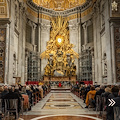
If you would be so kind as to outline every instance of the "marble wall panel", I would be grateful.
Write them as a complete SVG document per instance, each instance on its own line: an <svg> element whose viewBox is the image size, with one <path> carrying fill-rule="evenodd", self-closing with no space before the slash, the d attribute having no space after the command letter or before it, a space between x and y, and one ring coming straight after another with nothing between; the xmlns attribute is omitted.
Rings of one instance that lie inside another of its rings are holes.
<svg viewBox="0 0 120 120"><path fill-rule="evenodd" d="M115 47L115 51L116 65L116 75L117 79L116 77L117 82L120 82L120 27L115 27L114 29L114 33Z"/></svg>
<svg viewBox="0 0 120 120"><path fill-rule="evenodd" d="M6 29L4 28L0 28L0 83L4 83L4 72L5 68L4 70L5 64L5 48L6 44L5 46L6 42Z"/></svg>

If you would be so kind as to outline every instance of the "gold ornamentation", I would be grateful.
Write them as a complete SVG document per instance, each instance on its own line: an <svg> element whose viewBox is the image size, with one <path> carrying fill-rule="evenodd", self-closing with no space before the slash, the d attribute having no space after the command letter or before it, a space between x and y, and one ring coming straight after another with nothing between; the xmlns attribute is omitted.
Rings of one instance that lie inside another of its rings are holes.
<svg viewBox="0 0 120 120"><path fill-rule="evenodd" d="M75 66L74 61L72 61L72 63L70 71L72 76L75 76L76 74L76 64Z"/></svg>
<svg viewBox="0 0 120 120"><path fill-rule="evenodd" d="M64 45L64 40L63 36L57 35L56 38L56 43L57 47L60 47L63 43Z"/></svg>
<svg viewBox="0 0 120 120"><path fill-rule="evenodd" d="M90 6L89 8L82 12L81 12L81 16L79 12L77 15L76 13L68 16L66 19L68 19L68 21L73 19L80 18L80 15L81 17L81 18L86 16L90 14L92 12L93 8ZM54 4L53 4L55 1L56 0L53 0L53 3L52 2L52 0L33 0L34 3L41 6L45 7L47 7L43 5L46 4L50 3L49 4L47 8L52 9L54 8ZM69 6L69 3L70 2L72 4L76 1L79 1L80 4L80 1L82 5L83 2L83 4L87 1L85 0L82 1L82 0L61 0L66 2L66 4L64 4L65 7L65 8L63 8L61 8L61 10L65 10L65 9L66 8L67 10L67 6ZM28 12L34 16L34 17L38 17L38 13L33 10L32 9L28 7ZM45 19L49 20L52 18L49 16L44 14L40 15L42 14L39 14L39 17ZM96 0L92 0L92 3L96 2ZM66 1L69 1L69 2L68 2ZM79 6L79 4L77 5ZM75 5L74 7L76 7ZM54 10L56 10L55 8Z"/></svg>
<svg viewBox="0 0 120 120"><path fill-rule="evenodd" d="M7 13L7 1L5 0L1 0L0 3L0 18L6 18L8 14Z"/></svg>
<svg viewBox="0 0 120 120"><path fill-rule="evenodd" d="M79 6L85 3L87 1L85 0L33 0L34 3L40 6L41 6L51 9L58 11L62 11L68 9Z"/></svg>
<svg viewBox="0 0 120 120"><path fill-rule="evenodd" d="M52 26L50 34L50 39L47 43L46 51L45 51L39 56L43 59L48 59L48 60L50 64L50 65L48 64L46 65L45 70L45 75L53 75L54 71L57 71L59 73L68 76L66 75L70 75L70 61L69 64L67 60L69 55L70 59L70 60L74 60L74 59L79 57L78 53L77 53L72 49L74 45L72 44L70 44L69 37L69 32L68 23L67 19L64 19L60 16L55 19L51 19L52 22L51 25ZM51 65L51 67L47 67L49 66ZM49 70L51 71L53 72L49 72Z"/></svg>

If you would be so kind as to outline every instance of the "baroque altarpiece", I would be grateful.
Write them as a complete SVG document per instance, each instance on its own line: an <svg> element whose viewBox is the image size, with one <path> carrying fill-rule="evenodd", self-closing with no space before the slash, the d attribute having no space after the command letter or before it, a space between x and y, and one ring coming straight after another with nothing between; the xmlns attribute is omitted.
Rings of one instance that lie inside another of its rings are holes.
<svg viewBox="0 0 120 120"><path fill-rule="evenodd" d="M51 20L51 26L50 39L47 43L46 51L44 51L41 55L41 59L48 59L48 62L45 68L44 67L45 72L44 75L47 76L75 76L76 74L76 65L74 64L75 60L75 58L77 58L79 57L78 53L76 53L73 49L74 45L72 44L70 44L69 36L69 32L68 21L66 18L62 18L61 16L58 17Z"/></svg>

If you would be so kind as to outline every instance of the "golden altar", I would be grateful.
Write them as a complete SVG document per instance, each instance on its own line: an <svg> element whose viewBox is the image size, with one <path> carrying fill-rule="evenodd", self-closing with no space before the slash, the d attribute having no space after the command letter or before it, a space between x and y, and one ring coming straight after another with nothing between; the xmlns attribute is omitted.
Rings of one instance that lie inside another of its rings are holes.
<svg viewBox="0 0 120 120"><path fill-rule="evenodd" d="M44 81L71 81L69 80L75 81L76 79L76 68L75 61L76 57L77 59L79 58L79 54L75 52L73 48L74 46L74 45L70 43L69 36L69 31L68 20L63 18L62 16L58 16L57 18L51 19L51 24L50 39L47 43L46 50L40 55L41 59L48 59L47 65L45 66L44 71Z"/></svg>

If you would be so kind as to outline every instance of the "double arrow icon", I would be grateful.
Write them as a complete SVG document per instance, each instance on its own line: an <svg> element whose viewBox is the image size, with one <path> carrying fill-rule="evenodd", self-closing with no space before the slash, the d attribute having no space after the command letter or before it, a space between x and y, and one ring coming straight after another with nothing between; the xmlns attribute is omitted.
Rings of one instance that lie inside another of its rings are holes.
<svg viewBox="0 0 120 120"><path fill-rule="evenodd" d="M108 99L110 103L108 106L114 106L116 102L112 99Z"/></svg>

